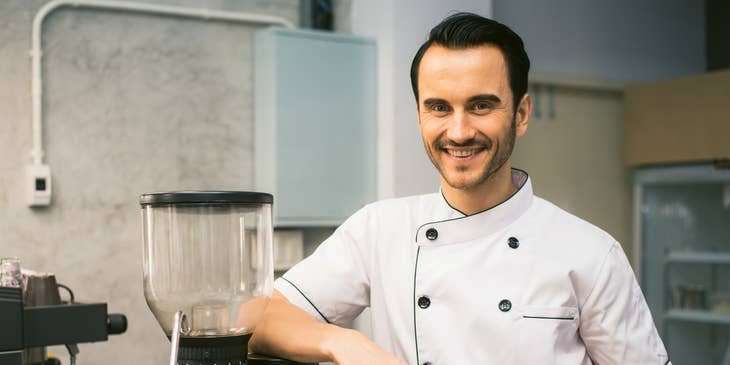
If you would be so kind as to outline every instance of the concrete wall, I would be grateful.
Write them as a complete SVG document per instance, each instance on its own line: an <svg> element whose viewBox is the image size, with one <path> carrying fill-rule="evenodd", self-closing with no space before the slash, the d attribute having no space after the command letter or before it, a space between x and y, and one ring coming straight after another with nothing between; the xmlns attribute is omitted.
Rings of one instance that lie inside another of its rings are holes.
<svg viewBox="0 0 730 365"><path fill-rule="evenodd" d="M704 1L668 0L635 1L629 0L602 1L598 0L566 0L544 1L516 0L494 0L494 18L513 28L524 40L533 65L532 70L573 74L632 81L651 80L700 73L705 70L705 34Z"/></svg>
<svg viewBox="0 0 730 365"><path fill-rule="evenodd" d="M79 301L108 301L110 311L125 313L129 320L128 332L102 343L81 345L80 364L162 364L167 360L169 343L145 304L142 289L142 229L137 196L144 192L171 189L249 189L253 188L252 129L252 26L80 9L61 9L47 18L44 34L45 111L44 132L47 156L54 177L53 205L47 209L32 210L26 206L23 167L28 163L31 146L31 61L29 55L32 18L45 1L10 0L0 2L0 181L0 256L20 256L24 267L56 273L59 281L73 288ZM155 2L283 16L299 23L299 2L295 0L227 1L169 1ZM61 347L50 349L61 356L67 351Z"/></svg>

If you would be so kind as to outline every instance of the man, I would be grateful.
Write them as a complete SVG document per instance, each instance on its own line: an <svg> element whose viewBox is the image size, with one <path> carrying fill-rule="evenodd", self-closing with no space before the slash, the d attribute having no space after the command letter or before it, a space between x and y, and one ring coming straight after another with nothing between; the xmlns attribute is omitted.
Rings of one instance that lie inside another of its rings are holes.
<svg viewBox="0 0 730 365"><path fill-rule="evenodd" d="M253 335L252 349L303 361L333 361L337 364L551 364L668 364L667 355L635 277L619 244L605 232L533 195L528 173L510 167L515 140L525 134L533 104L526 92L529 62L520 37L503 25L467 12L450 16L435 27L414 58L410 73L425 150L441 176L441 193L381 201L367 206L348 219L318 250L279 279L267 314ZM367 306L372 310L373 342L355 331L338 327L354 318Z"/></svg>

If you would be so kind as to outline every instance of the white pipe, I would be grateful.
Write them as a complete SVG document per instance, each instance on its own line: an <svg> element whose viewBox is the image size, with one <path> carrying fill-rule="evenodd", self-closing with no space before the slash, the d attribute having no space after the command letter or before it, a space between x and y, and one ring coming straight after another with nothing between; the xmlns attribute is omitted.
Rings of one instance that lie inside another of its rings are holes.
<svg viewBox="0 0 730 365"><path fill-rule="evenodd" d="M33 22L32 35L32 111L33 147L31 154L34 164L42 164L44 158L42 128L42 74L41 69L42 47L41 39L43 22L48 15L58 8L68 6L110 10L119 10L132 12L203 19L228 22L279 25L291 28L296 27L293 23L281 17L256 14L213 10L201 8L190 8L120 1L96 0L54 0L45 4L36 14Z"/></svg>

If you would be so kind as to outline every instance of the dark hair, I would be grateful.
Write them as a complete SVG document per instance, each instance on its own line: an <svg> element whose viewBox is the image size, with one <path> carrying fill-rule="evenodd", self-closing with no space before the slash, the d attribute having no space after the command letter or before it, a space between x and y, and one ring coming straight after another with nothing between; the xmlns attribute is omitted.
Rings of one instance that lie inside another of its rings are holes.
<svg viewBox="0 0 730 365"><path fill-rule="evenodd" d="M522 39L514 32L506 26L496 21L468 12L460 12L447 17L431 30L427 41L421 45L414 58L411 67L411 83L417 104L419 99L418 88L418 70L422 58L430 46L434 44L451 49L463 49L481 46L487 44L497 46L505 56L508 72L508 79L513 96L514 110L516 110L520 100L527 90L528 76L530 61L525 51Z"/></svg>

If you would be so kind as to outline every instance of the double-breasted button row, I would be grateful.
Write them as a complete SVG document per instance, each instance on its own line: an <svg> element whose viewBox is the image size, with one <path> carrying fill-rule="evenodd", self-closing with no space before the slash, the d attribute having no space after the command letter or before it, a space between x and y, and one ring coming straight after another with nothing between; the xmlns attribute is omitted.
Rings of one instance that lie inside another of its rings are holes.
<svg viewBox="0 0 730 365"><path fill-rule="evenodd" d="M499 302L498 306L499 310L503 312L507 312L511 310L512 306L512 305L511 301L507 299L504 299ZM509 237L507 241L509 247L513 249L517 249L518 248L520 244L519 240L515 237Z"/></svg>
<svg viewBox="0 0 730 365"><path fill-rule="evenodd" d="M504 299L499 302L498 306L499 310L503 312L507 312L511 310L512 306L512 305L511 301L507 299ZM519 240L515 237L509 237L507 242L509 247L513 249L517 249L518 248L520 244Z"/></svg>
<svg viewBox="0 0 730 365"><path fill-rule="evenodd" d="M425 296L422 296L418 298L417 302L418 306L422 309L426 309L430 307L431 302L429 297ZM507 299L504 299L499 302L498 308L503 312L507 312L511 310L512 306L512 305L511 301Z"/></svg>
<svg viewBox="0 0 730 365"><path fill-rule="evenodd" d="M425 234L427 239L430 240L436 240L438 237L438 231L434 228L430 228L428 229L427 229ZM511 248L515 249L519 247L520 243L518 239L514 237L509 237L508 240L508 246Z"/></svg>

